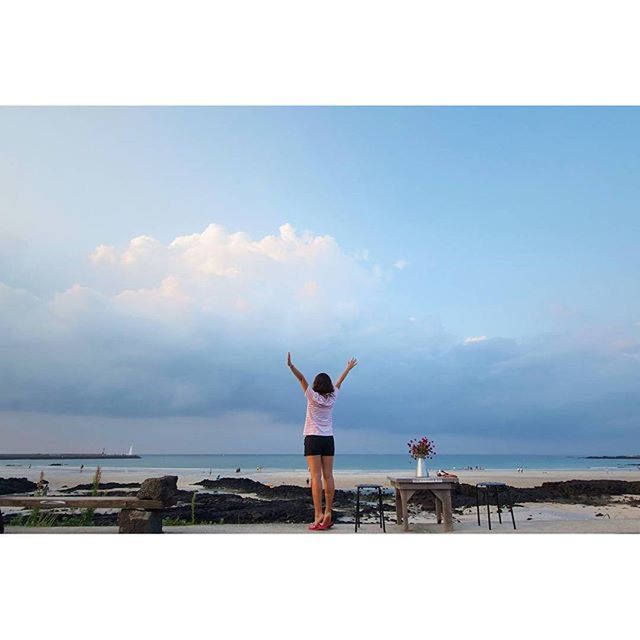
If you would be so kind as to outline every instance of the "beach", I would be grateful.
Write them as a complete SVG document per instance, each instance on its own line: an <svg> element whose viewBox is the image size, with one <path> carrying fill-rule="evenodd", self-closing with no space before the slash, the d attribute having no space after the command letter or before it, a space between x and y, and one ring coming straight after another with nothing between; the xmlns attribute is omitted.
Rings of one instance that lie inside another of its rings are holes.
<svg viewBox="0 0 640 640"><path fill-rule="evenodd" d="M636 505L638 494L592 497L588 500L540 500L533 502L516 501L514 512L518 529L514 532L507 511L503 515L503 524L498 523L494 505L492 509L493 533L640 533L640 507ZM176 520L178 526L164 526L167 533L307 533L306 524L296 517L307 507L308 474L300 470L264 471L225 473L219 482L222 489L213 493L244 501L251 505L265 499L253 487L268 489L294 487L293 494L288 496L298 510L292 521L269 521L231 523L223 519L217 524L197 524L189 526ZM519 472L515 469L456 471L461 485L474 485L478 482L504 482L515 489L540 487L544 483L565 483L572 480L640 482L640 469L562 469L526 470ZM207 500L218 475L202 469L118 468L104 466L100 482L121 485L140 483L151 476L178 475L178 489L190 495L197 491L198 499ZM49 483L49 493L54 494L79 485L91 483L95 467L86 466L82 472L78 467L63 466L33 467L23 466L3 468L0 476L25 478L36 483L42 470ZM396 525L393 495L388 477L409 477L407 470L391 471L335 472L336 488L343 493L354 491L357 484L368 483L379 484L387 489L386 502L387 532L402 533L402 527ZM487 533L485 506L481 509L482 526L478 527L476 507L468 502L454 510L454 534ZM434 513L419 507L413 509L410 520L412 533L439 533L443 529L436 523ZM105 533L118 531L116 526L95 526L91 527L51 527L46 531L57 533ZM351 509L341 504L343 516L331 533L353 533ZM381 533L370 514L364 521L363 533ZM13 526L6 530L12 533L36 533L43 529ZM7 509L4 514L16 513L16 509ZM228 489L236 483L239 489ZM182 515L189 512L185 506Z"/></svg>

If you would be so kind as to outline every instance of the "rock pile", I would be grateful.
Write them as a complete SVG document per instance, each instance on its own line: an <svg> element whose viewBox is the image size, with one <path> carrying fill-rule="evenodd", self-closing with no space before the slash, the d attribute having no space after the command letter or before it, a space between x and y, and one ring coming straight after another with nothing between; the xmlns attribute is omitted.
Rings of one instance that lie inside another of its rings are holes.
<svg viewBox="0 0 640 640"><path fill-rule="evenodd" d="M31 492L36 490L37 484L25 478L0 478L0 495L7 494L15 494Z"/></svg>

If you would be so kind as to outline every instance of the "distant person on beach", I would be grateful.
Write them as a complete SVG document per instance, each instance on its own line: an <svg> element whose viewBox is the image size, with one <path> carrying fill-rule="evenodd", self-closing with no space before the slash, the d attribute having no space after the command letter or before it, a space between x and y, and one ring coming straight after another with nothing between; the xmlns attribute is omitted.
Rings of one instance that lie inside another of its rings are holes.
<svg viewBox="0 0 640 640"><path fill-rule="evenodd" d="M288 366L301 385L307 400L306 418L303 431L304 439L304 454L307 461L311 479L311 487L315 516L314 521L308 528L313 531L330 529L333 525L332 516L332 506L335 489L333 470L335 447L333 432L332 412L340 388L348 374L357 364L357 360L353 358L349 360L344 371L334 385L328 374L319 372L310 387L303 374L293 365L290 352L287 356ZM322 509L323 476L324 480L325 510Z"/></svg>

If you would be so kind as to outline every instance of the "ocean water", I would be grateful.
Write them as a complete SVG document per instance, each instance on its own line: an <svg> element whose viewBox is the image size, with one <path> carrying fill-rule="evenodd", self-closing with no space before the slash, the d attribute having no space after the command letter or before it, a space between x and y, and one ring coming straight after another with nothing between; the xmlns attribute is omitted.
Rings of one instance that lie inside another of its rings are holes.
<svg viewBox="0 0 640 640"><path fill-rule="evenodd" d="M183 454L175 455L142 454L140 459L105 459L101 465L104 469L114 468L187 469L200 469L219 473L234 472L238 468L245 472L254 472L259 465L266 472L306 470L306 462L302 454ZM640 465L640 460L608 460L588 459L580 456L536 455L446 454L439 454L426 462L429 469L459 470L468 467L478 467L489 470L525 468L546 470L551 469L637 469ZM334 464L335 470L345 472L372 471L409 471L415 468L415 461L405 454L343 454L337 453ZM88 470L101 462L97 460L66 459L62 460L0 460L0 472L4 475L11 469L17 471L30 465L34 468L46 468L52 465L76 468L83 464Z"/></svg>

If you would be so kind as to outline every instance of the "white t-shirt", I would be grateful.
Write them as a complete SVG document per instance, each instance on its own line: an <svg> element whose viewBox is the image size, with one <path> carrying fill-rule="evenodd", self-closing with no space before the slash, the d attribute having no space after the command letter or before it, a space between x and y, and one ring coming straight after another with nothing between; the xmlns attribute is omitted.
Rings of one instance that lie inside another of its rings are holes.
<svg viewBox="0 0 640 640"><path fill-rule="evenodd" d="M303 435L314 435L329 436L333 435L332 414L333 407L337 398L338 388L334 386L334 392L325 396L314 391L311 386L308 386L305 395L307 399L307 406L306 417L304 426Z"/></svg>

